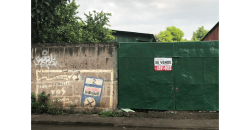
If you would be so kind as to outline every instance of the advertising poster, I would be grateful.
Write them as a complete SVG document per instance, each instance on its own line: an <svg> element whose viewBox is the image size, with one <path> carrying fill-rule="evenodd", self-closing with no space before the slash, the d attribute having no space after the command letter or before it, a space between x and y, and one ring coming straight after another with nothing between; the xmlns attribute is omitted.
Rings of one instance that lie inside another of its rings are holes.
<svg viewBox="0 0 250 130"><path fill-rule="evenodd" d="M85 79L82 93L81 102L81 106L86 107L99 107L103 87L104 79L99 78L89 77L86 76Z"/></svg>

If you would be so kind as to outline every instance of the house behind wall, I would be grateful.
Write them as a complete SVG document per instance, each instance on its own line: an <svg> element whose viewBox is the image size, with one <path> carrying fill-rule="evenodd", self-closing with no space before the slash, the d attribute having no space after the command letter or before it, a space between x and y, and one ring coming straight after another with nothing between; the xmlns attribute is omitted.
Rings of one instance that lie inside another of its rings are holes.
<svg viewBox="0 0 250 130"><path fill-rule="evenodd" d="M112 42L156 42L156 39L155 39L153 34L145 33L131 32L125 31L113 30L111 30L116 32L111 34L114 36L115 36L115 40L111 41Z"/></svg>
<svg viewBox="0 0 250 130"><path fill-rule="evenodd" d="M203 37L201 41L219 41L219 21L207 34Z"/></svg>

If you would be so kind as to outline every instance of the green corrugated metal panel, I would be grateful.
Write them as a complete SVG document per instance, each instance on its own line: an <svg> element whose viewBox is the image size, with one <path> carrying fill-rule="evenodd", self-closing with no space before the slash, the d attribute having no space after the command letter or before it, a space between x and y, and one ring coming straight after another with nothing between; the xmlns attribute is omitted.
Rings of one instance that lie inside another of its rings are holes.
<svg viewBox="0 0 250 130"><path fill-rule="evenodd" d="M204 42L182 42L174 43L174 56L177 57L218 57L219 55L219 41L208 41Z"/></svg>
<svg viewBox="0 0 250 130"><path fill-rule="evenodd" d="M119 98L120 98L125 101L121 101L120 104L121 108L141 108L139 107L145 108L145 102L146 104L145 96L144 91L145 93L145 76L141 76L141 75L145 75L145 72L143 71L145 68L144 63L144 59L140 58L122 58L124 59L119 60L119 64L123 65L124 69L119 70L119 78L124 79L119 82L119 91L121 91L121 93L119 93ZM137 66L132 66L129 64L134 64ZM132 78L127 78L127 77L131 77ZM140 66L142 67L137 67ZM122 107L125 106L127 107ZM121 84L121 88L120 86Z"/></svg>
<svg viewBox="0 0 250 130"><path fill-rule="evenodd" d="M119 57L173 57L173 43L169 43L147 42L133 43L119 42Z"/></svg>
<svg viewBox="0 0 250 130"><path fill-rule="evenodd" d="M145 76L145 83L144 85L146 89L145 90L145 96L146 104L145 109L149 109L168 110L173 110L174 108L174 90L172 89L174 86L174 76L172 71L169 72L165 71L157 71L159 72L154 71L154 64L152 64L152 61L154 61L154 57L148 57L146 58L145 59L145 64L143 64L147 67L144 69L145 73L144 78Z"/></svg>
<svg viewBox="0 0 250 130"><path fill-rule="evenodd" d="M182 57L180 58L175 58L175 87L179 89L179 90L180 91L175 93L176 102L176 109L179 110L199 110L214 111L218 111L219 109L219 78L218 80L219 74L219 65L218 67L219 62L219 58L217 57L196 57L198 58L190 57Z"/></svg>
<svg viewBox="0 0 250 130"><path fill-rule="evenodd" d="M154 64L150 64L154 58L134 57L124 57L119 59L119 88L118 92L119 108L146 109L159 109L163 110L168 109L174 109L174 92L172 88L173 86L173 76L172 72L155 72L153 68L154 68Z"/></svg>
<svg viewBox="0 0 250 130"><path fill-rule="evenodd" d="M211 41L207 42L190 42L168 43L119 43L118 59L119 71L118 103L120 108L145 109L172 110L206 110L217 111L219 110L218 103L219 99L218 86L219 79L218 78L219 72L218 63L219 52L218 41ZM173 63L173 71L154 71L154 57L172 57ZM174 91L178 88L178 92Z"/></svg>

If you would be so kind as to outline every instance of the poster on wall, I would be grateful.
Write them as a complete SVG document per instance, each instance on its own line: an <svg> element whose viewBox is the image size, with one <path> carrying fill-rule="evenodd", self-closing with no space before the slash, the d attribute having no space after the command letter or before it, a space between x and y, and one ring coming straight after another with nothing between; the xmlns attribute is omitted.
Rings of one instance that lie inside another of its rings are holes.
<svg viewBox="0 0 250 130"><path fill-rule="evenodd" d="M154 58L154 70L157 71L171 71L172 69L172 58Z"/></svg>
<svg viewBox="0 0 250 130"><path fill-rule="evenodd" d="M104 79L92 77L87 77L86 75L85 79L82 93L81 102L81 106L86 107L99 107L103 87Z"/></svg>

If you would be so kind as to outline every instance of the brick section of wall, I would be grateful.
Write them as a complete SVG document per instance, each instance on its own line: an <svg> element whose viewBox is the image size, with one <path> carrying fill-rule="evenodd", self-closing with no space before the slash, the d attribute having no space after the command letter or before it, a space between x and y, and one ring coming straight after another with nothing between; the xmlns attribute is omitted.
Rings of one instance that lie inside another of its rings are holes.
<svg viewBox="0 0 250 130"><path fill-rule="evenodd" d="M31 91L38 94L44 91L48 94L50 94L51 103L52 107L57 97L59 101L59 107L63 107L66 108L71 106L69 105L77 105L77 108L86 108L85 106L81 106L81 100L85 77L87 76L90 77L100 78L104 79L104 81L100 103L99 108L111 108L115 109L117 106L117 49L118 43L94 43L72 44L55 44L45 44L33 45L31 49Z"/></svg>

